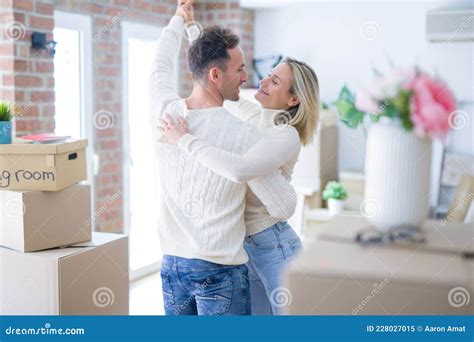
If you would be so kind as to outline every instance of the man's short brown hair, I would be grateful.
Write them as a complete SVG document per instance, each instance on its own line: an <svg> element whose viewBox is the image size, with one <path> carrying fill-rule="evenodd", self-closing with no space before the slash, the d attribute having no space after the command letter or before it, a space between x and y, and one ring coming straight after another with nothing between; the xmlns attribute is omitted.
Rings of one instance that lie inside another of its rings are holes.
<svg viewBox="0 0 474 342"><path fill-rule="evenodd" d="M239 44L239 37L233 33L228 29L217 26L211 26L204 29L200 37L193 42L188 51L188 65L194 79L202 79L209 69L213 67L217 67L224 71L226 67L226 62L231 58L227 50L234 48Z"/></svg>

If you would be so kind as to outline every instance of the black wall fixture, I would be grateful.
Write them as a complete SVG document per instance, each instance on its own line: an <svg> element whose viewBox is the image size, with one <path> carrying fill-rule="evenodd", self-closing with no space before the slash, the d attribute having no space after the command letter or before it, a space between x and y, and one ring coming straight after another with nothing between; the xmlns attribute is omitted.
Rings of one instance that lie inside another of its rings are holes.
<svg viewBox="0 0 474 342"><path fill-rule="evenodd" d="M257 77L258 77L257 82L261 80L266 77L266 76L274 67L280 63L283 58L284 57L280 54L276 55L274 55L257 58L254 58L252 61L253 68L255 72Z"/></svg>
<svg viewBox="0 0 474 342"><path fill-rule="evenodd" d="M32 48L40 50L41 49L45 49L52 56L54 56L56 51L55 48L57 44L58 43L53 40L49 41L47 41L45 33L36 32L32 32Z"/></svg>

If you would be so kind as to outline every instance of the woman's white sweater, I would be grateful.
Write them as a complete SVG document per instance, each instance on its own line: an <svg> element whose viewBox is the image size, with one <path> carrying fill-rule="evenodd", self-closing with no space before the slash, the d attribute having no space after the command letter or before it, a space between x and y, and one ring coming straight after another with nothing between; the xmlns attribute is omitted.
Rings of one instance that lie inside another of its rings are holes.
<svg viewBox="0 0 474 342"><path fill-rule="evenodd" d="M259 128L264 137L243 154L239 155L216 147L190 134L186 134L179 142L180 148L194 158L217 173L231 180L238 182L247 182L251 187L255 179L280 168L284 176L289 182L301 148L298 132L292 126L286 125L276 126L274 122L280 111L268 109L263 109L258 105L247 100L241 99L237 102L227 101L225 105L232 113L241 119ZM250 188L246 197L245 222L247 235L252 235L262 231L282 219L273 216L254 192ZM288 189L289 194L279 194L273 193L274 197L281 196L292 196L293 189Z"/></svg>

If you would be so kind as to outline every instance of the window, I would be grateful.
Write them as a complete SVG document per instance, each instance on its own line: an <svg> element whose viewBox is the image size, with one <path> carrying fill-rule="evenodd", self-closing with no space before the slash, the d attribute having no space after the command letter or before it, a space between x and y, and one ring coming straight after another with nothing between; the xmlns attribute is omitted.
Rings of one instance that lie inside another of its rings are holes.
<svg viewBox="0 0 474 342"><path fill-rule="evenodd" d="M92 100L93 96L91 34L91 17L84 15L55 11L55 19L54 40L58 42L54 59L55 95L55 135L67 135L73 138L88 138L89 144L87 151L87 158L88 176L87 183L91 185L91 210L95 211L94 163L93 144L93 136L92 115L93 105Z"/></svg>

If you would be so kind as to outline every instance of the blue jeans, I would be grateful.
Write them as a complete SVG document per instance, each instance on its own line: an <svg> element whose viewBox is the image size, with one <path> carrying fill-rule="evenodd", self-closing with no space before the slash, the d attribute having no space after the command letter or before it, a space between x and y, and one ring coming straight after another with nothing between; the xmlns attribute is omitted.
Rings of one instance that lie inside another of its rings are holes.
<svg viewBox="0 0 474 342"><path fill-rule="evenodd" d="M259 233L246 237L244 246L249 256L249 261L247 264L249 271L250 290L251 298L251 315L278 315L281 311L282 307L288 305L291 300L291 294L288 289L281 287L281 279L283 268L302 248L301 241L296 233L287 222L279 222Z"/></svg>
<svg viewBox="0 0 474 342"><path fill-rule="evenodd" d="M162 263L161 273L164 303L166 315L250 315L250 300L248 274L248 270L246 265L231 266L218 264L199 259L189 259L168 255L164 255Z"/></svg>

